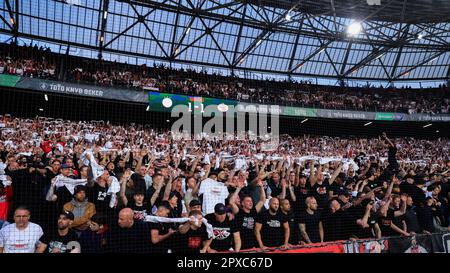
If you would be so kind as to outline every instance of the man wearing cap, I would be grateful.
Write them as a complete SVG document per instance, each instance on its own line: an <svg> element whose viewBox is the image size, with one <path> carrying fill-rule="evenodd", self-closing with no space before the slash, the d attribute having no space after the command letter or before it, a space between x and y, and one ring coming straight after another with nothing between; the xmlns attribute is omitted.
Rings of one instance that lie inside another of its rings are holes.
<svg viewBox="0 0 450 273"><path fill-rule="evenodd" d="M208 250L209 253L213 253L217 251L227 251L233 248L235 252L239 252L241 247L241 240L239 230L235 220L230 220L228 215L226 206L222 203L217 203L214 208L214 213L209 214L205 216L208 222L208 223L212 225L215 237L212 242ZM234 243L234 249L233 246L233 241Z"/></svg>
<svg viewBox="0 0 450 273"><path fill-rule="evenodd" d="M77 231L83 231L88 227L88 223L92 217L96 213L96 209L94 204L90 202L86 199L86 186L80 185L75 187L74 194L74 198L69 202L64 205L64 210L72 212L74 214L74 218L73 223L69 226Z"/></svg>
<svg viewBox="0 0 450 273"><path fill-rule="evenodd" d="M45 234L41 239L42 244L45 246L46 252L51 253L79 253L81 249L80 249L78 241L78 236L70 227L74 220L74 214L69 211L61 211L57 223L57 230L50 233ZM75 245L72 249L70 245Z"/></svg>
<svg viewBox="0 0 450 273"><path fill-rule="evenodd" d="M202 211L201 202L199 200L195 199L194 199L190 201L189 206L189 212L195 210L197 210L201 212Z"/></svg>

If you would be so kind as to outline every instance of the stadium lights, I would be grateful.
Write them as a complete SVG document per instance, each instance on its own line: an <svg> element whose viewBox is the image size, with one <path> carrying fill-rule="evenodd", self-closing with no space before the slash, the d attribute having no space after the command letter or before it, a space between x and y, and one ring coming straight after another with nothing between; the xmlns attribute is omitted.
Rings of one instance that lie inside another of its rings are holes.
<svg viewBox="0 0 450 273"><path fill-rule="evenodd" d="M364 125L364 126L368 126L372 124L374 122L369 122L365 124Z"/></svg>
<svg viewBox="0 0 450 273"><path fill-rule="evenodd" d="M437 130L436 129L436 133L439 133L441 131Z"/></svg>
<svg viewBox="0 0 450 273"><path fill-rule="evenodd" d="M422 127L425 128L432 126L431 122L430 124L428 124Z"/></svg>
<svg viewBox="0 0 450 273"><path fill-rule="evenodd" d="M146 109L146 111L150 111L150 106L148 105Z"/></svg>
<svg viewBox="0 0 450 273"><path fill-rule="evenodd" d="M44 94L44 97L45 101L48 101L48 97L47 94Z"/></svg>
<svg viewBox="0 0 450 273"><path fill-rule="evenodd" d="M308 119L305 119L301 121L301 125L302 124L308 121Z"/></svg>
<svg viewBox="0 0 450 273"><path fill-rule="evenodd" d="M43 111L45 110L42 108L37 109L42 112Z"/></svg>
<svg viewBox="0 0 450 273"><path fill-rule="evenodd" d="M14 24L14 20L11 16L10 18L10 21L13 26Z"/></svg>
<svg viewBox="0 0 450 273"><path fill-rule="evenodd" d="M188 35L191 29L191 27L189 27L186 32L186 35Z"/></svg>
<svg viewBox="0 0 450 273"><path fill-rule="evenodd" d="M418 39L421 40L423 39L424 35L421 33L420 32L417 36Z"/></svg>
<svg viewBox="0 0 450 273"><path fill-rule="evenodd" d="M325 48L323 48L317 53L319 54L325 51Z"/></svg>
<svg viewBox="0 0 450 273"><path fill-rule="evenodd" d="M107 17L108 12L106 11L104 11L104 19L108 18Z"/></svg>
<svg viewBox="0 0 450 273"><path fill-rule="evenodd" d="M347 30L348 34L349 34L354 36L359 34L362 30L362 26L360 22L354 22L348 26Z"/></svg>
<svg viewBox="0 0 450 273"><path fill-rule="evenodd" d="M259 39L256 45L257 46L258 46L262 43L262 39Z"/></svg>
<svg viewBox="0 0 450 273"><path fill-rule="evenodd" d="M171 120L166 120L167 123L171 122L169 121Z"/></svg>
<svg viewBox="0 0 450 273"><path fill-rule="evenodd" d="M290 14L288 13L287 15L286 13L285 20L289 22L289 20L290 22L292 18Z"/></svg>

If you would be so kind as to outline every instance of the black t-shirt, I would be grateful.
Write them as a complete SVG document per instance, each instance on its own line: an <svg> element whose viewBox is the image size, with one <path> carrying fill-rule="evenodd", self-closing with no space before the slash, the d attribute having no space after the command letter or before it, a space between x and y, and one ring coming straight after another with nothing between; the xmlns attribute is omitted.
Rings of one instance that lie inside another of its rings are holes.
<svg viewBox="0 0 450 273"><path fill-rule="evenodd" d="M376 214L371 213L368 219L368 223L369 227L364 228L358 225L356 222L358 219L362 219L364 217L366 209L364 207L360 206L355 206L357 207L352 207L348 210L351 215L352 219L354 223L353 227L352 235L354 235L360 239L374 238L376 234L375 233L375 228L374 230L375 225L378 221Z"/></svg>
<svg viewBox="0 0 450 273"><path fill-rule="evenodd" d="M270 189L271 193L270 195L273 197L278 197L281 193L282 192L281 181L277 184L271 179L269 180L268 180L267 184Z"/></svg>
<svg viewBox="0 0 450 273"><path fill-rule="evenodd" d="M60 252L63 253L67 253L71 251L71 249L67 249L67 245L68 243L73 241L77 242L78 241L78 237L76 233L72 230L70 228L68 232L66 235L62 236L56 231L55 230L50 233L45 234L41 237L40 241L48 246L45 252L51 253L52 252L54 248L59 248Z"/></svg>
<svg viewBox="0 0 450 273"><path fill-rule="evenodd" d="M154 244L152 242L151 251L153 253L167 253L169 248L170 248L170 242L172 238L173 237L169 237L164 240L159 242L160 243ZM152 222L148 223L150 234L152 230L158 230L158 234L160 235L164 235L168 233L171 226L167 223L150 223Z"/></svg>
<svg viewBox="0 0 450 273"><path fill-rule="evenodd" d="M330 185L328 189L328 192L333 192L333 195L337 195L342 191L346 191L346 188L342 185L336 184L338 183L334 183Z"/></svg>
<svg viewBox="0 0 450 273"><path fill-rule="evenodd" d="M264 245L268 247L278 247L284 244L284 231L283 224L287 222L287 218L280 212L278 212L274 215L270 214L269 210L265 210L258 215L256 222L262 224L261 233L261 239Z"/></svg>
<svg viewBox="0 0 450 273"><path fill-rule="evenodd" d="M58 211L60 211L62 210L64 205L69 202L73 199L73 196L68 189L64 186L57 188L55 192L54 193L57 197L56 204L57 202L57 207Z"/></svg>
<svg viewBox="0 0 450 273"><path fill-rule="evenodd" d="M312 243L316 243L320 242L319 224L321 221L321 216L319 211L316 211L313 215L309 214L306 210L301 212L300 213L298 217L298 223L301 224L305 224L305 229L307 234L309 238Z"/></svg>
<svg viewBox="0 0 450 273"><path fill-rule="evenodd" d="M294 202L294 210L296 214L300 212L301 211L306 209L306 204L305 202L307 197L311 196L310 188L311 188L309 184L307 184L303 187L299 186L298 187L294 187L294 193L296 197L296 202Z"/></svg>
<svg viewBox="0 0 450 273"><path fill-rule="evenodd" d="M191 229L185 234L180 234L179 239L179 244L177 244L178 248L175 252L184 253L199 253L200 251L203 247L203 243L208 240L208 236L205 225L203 224L202 223L201 227L195 230Z"/></svg>
<svg viewBox="0 0 450 273"><path fill-rule="evenodd" d="M241 249L247 249L252 248L257 246L256 241L254 230L257 216L257 212L255 208L252 208L249 213L245 213L241 208L238 213L235 217L236 222L239 230L242 244Z"/></svg>
<svg viewBox="0 0 450 273"><path fill-rule="evenodd" d="M329 188L330 186L328 182L328 179L325 179L320 185L317 183L313 185L311 190L313 193L318 205L318 208L323 209L327 208L329 196L328 195Z"/></svg>
<svg viewBox="0 0 450 273"><path fill-rule="evenodd" d="M96 207L96 211L103 213L104 213L109 209L109 205L111 197L112 196L107 194L108 189L109 188L100 186L97 182L92 187L88 187L87 190L86 195L89 201L90 202L94 203L95 207Z"/></svg>
<svg viewBox="0 0 450 273"><path fill-rule="evenodd" d="M223 222L217 222L214 212L205 216L208 222L208 223L212 225L215 237L212 242L210 247L218 251L226 251L233 247L233 234L239 231L236 224L235 220L230 221L228 216L228 214Z"/></svg>
<svg viewBox="0 0 450 273"><path fill-rule="evenodd" d="M148 253L151 245L151 238L147 223L143 222L135 221L131 228L122 228L118 226L118 224L113 225L110 231L107 236L107 248L109 252L116 253Z"/></svg>
<svg viewBox="0 0 450 273"><path fill-rule="evenodd" d="M407 227L407 231L410 232L420 233L421 231L420 225L419 224L418 215L416 211L415 207L408 207L404 215L404 219L406 223Z"/></svg>
<svg viewBox="0 0 450 273"><path fill-rule="evenodd" d="M130 203L129 202L128 207L132 209L134 213L134 220L137 221L144 221L145 217L145 216L150 214L148 205L145 203L141 206L137 206L135 202L134 201Z"/></svg>
<svg viewBox="0 0 450 273"><path fill-rule="evenodd" d="M379 226L383 237L388 236L398 236L401 234L399 234L390 227L393 222L394 218L394 210L393 210L390 208L389 208L386 216L379 216L378 221ZM401 228L403 227L398 227Z"/></svg>
<svg viewBox="0 0 450 273"><path fill-rule="evenodd" d="M324 241L329 241L348 240L350 236L353 225L351 218L348 212L343 210L339 210L333 213L327 211L322 217L324 233Z"/></svg>
<svg viewBox="0 0 450 273"><path fill-rule="evenodd" d="M289 243L294 245L298 245L300 240L300 235L298 223L298 219L296 218L294 213L291 211L290 211L286 214L284 214L289 224L290 232Z"/></svg>

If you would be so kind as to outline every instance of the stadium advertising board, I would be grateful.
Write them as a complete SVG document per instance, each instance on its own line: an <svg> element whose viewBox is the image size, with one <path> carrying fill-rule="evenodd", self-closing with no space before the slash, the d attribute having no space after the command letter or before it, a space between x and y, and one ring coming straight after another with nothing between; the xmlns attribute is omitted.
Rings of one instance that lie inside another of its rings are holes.
<svg viewBox="0 0 450 273"><path fill-rule="evenodd" d="M264 109L273 114L277 114L285 116L326 118L339 119L364 120L395 121L443 122L450 122L450 115L446 114L435 115L431 114L416 114L394 113L371 112L306 108L285 106L273 107L270 105L254 104L225 99L211 98L156 92L156 90L143 90L141 91L73 83L54 81L9 75L0 75L0 86L27 89L40 92L82 96L139 103L149 103L149 111L170 112L175 105L186 105L195 112L202 112L205 107L209 105L217 105L220 111L225 112L232 106L236 107L237 112L242 111L252 112L252 107L260 113L264 113Z"/></svg>

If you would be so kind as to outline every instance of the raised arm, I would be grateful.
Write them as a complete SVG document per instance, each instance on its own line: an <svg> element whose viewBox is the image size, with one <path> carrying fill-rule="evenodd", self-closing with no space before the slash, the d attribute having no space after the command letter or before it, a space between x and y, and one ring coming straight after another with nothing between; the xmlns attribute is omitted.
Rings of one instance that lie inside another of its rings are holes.
<svg viewBox="0 0 450 273"><path fill-rule="evenodd" d="M264 188L262 184L262 182L261 181L258 185L260 189L260 198L258 202L255 206L256 211L259 213L263 207L266 200L266 196Z"/></svg>
<svg viewBox="0 0 450 273"><path fill-rule="evenodd" d="M239 211L239 207L237 206L236 201L238 195L241 189L240 187L237 187L235 191L230 198L229 203L231 207L232 211L232 213L236 215Z"/></svg>

